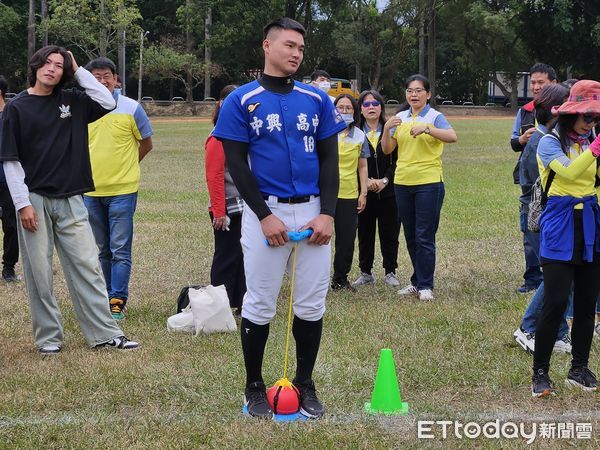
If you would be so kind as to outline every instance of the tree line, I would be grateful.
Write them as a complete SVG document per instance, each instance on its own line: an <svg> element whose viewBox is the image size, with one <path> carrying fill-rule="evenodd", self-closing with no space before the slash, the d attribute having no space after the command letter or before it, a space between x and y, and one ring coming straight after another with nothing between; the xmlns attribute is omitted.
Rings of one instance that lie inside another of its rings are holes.
<svg viewBox="0 0 600 450"><path fill-rule="evenodd" d="M275 17L289 16L303 23L307 29L305 58L298 77L308 75L316 68L327 70L333 77L356 79L361 89L376 88L389 98L403 99L403 80L410 74L418 72L430 77L437 99L469 100L482 104L486 102L489 81L494 83L515 106L520 72L525 72L537 60L555 66L561 78L600 78L600 59L592 57L600 50L600 2L594 0L107 0L2 0L0 4L0 53L1 71L9 80L11 89L17 91L26 87L27 59L34 50L48 42L66 46L82 61L99 56L108 56L115 61L124 77L127 94L135 98L141 50L143 55L143 94L158 98L170 98L178 94L189 100L217 95L221 87L229 83L242 83L255 77L262 68L261 42L262 27Z"/></svg>

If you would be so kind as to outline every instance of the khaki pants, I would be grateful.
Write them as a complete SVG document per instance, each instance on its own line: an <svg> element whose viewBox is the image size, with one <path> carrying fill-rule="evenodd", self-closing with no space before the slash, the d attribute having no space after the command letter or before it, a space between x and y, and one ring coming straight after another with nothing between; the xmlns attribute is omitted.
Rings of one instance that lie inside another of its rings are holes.
<svg viewBox="0 0 600 450"><path fill-rule="evenodd" d="M39 224L36 232L25 231L18 219L18 234L25 280L30 306L35 344L38 349L47 344L62 346L64 336L61 313L53 291L52 259L54 246L56 246L78 321L88 345L93 346L106 342L123 334L110 313L106 288L99 264L97 249L88 220L88 215L81 196L54 199L31 193L30 200L38 216Z"/></svg>

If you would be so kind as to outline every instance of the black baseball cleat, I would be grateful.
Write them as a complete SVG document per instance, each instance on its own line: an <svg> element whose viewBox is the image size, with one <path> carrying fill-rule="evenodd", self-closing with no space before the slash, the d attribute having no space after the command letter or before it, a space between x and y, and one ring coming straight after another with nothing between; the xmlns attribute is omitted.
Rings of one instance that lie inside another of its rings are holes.
<svg viewBox="0 0 600 450"><path fill-rule="evenodd" d="M248 414L254 417L270 419L273 418L273 412L268 404L265 384L262 382L254 382L245 388L245 394L244 405L246 406Z"/></svg>
<svg viewBox="0 0 600 450"><path fill-rule="evenodd" d="M319 400L316 394L316 389L313 381L311 380L302 383L294 381L293 383L298 389L300 393L301 404L300 413L306 417L316 419L323 416L325 412L325 408Z"/></svg>

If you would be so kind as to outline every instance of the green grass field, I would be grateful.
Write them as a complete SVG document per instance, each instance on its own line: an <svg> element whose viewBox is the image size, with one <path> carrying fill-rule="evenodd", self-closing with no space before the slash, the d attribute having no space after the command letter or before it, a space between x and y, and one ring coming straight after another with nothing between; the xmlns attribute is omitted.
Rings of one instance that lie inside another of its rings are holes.
<svg viewBox="0 0 600 450"><path fill-rule="evenodd" d="M155 148L143 163L134 248L134 261L128 314L122 325L127 335L144 345L138 352L124 353L88 350L79 330L58 262L55 267L55 292L64 313L66 336L63 351L57 357L42 359L34 349L24 283L1 285L0 300L5 309L0 318L0 448L362 448L479 447L524 448L525 439L442 439L439 429L434 440L417 440L417 420L455 420L482 424L495 420L532 423L589 422L594 426L591 440L537 438L535 446L557 448L568 445L589 448L600 446L600 396L568 390L563 384L570 361L569 355L553 355L551 375L561 390L556 399L532 400L529 389L531 360L511 338L530 297L513 292L522 283L523 261L521 237L518 226L518 188L512 184L512 171L516 158L507 143L513 121L502 119L450 119L458 133L459 144L445 146L444 161L446 196L439 233L435 301L428 304L400 297L383 283L379 255L375 272L379 282L356 293L329 293L322 345L314 376L328 415L320 421L281 424L241 417L244 371L238 334L233 333L194 337L166 332L166 319L175 312L175 300L182 285L208 282L213 247L204 177L203 142L209 130L209 123L155 122ZM403 400L410 404L410 415L402 417L373 417L363 413L363 404L370 399L381 348L393 349ZM278 314L272 326L263 370L267 385L281 376L285 327L285 308L289 286L285 285L280 297ZM410 265L401 235L398 276L403 284L409 280ZM590 360L592 370L599 372L600 340L595 339ZM350 278L359 275L355 264Z"/></svg>

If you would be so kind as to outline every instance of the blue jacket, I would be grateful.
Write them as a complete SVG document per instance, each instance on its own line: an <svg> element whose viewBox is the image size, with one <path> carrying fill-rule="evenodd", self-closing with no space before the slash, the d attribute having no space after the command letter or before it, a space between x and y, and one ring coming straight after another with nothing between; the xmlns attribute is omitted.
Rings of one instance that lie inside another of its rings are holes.
<svg viewBox="0 0 600 450"><path fill-rule="evenodd" d="M573 259L574 243L574 206L583 202L583 220L584 250L583 261L593 262L594 252L600 252L600 228L599 206L597 196L593 195L580 198L568 196L550 196L546 206L540 218L540 255L544 258L562 261L569 261Z"/></svg>

